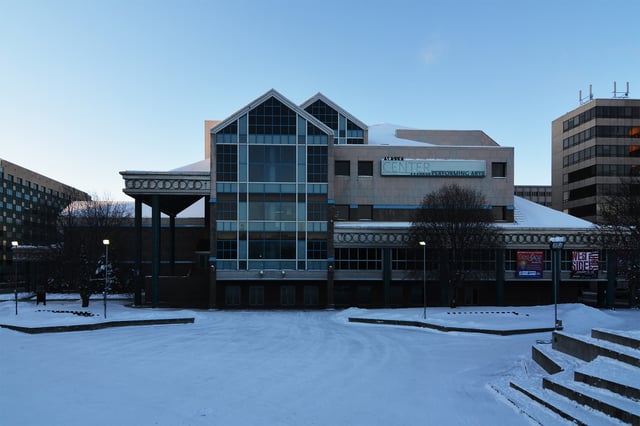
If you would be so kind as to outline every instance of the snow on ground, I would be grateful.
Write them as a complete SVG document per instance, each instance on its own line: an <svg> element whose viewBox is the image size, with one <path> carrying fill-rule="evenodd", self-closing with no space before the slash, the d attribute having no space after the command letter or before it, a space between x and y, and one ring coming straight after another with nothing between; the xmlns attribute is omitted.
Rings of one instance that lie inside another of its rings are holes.
<svg viewBox="0 0 640 426"><path fill-rule="evenodd" d="M538 368L531 360L531 346L539 339L550 339L550 333L503 336L456 332L448 333L413 327L348 323L349 316L422 321L423 309L316 311L231 311L131 308L128 300L108 299L106 321L193 317L194 324L121 327L98 330L30 335L0 327L0 411L3 425L75 425L79 424L120 425L455 425L532 424L532 420L494 391L491 385L504 382L504 377L516 377ZM525 307L428 308L426 317L455 327L475 325L482 328L552 326L554 319L553 306ZM89 309L80 308L80 300L55 300L50 294L46 307L31 301L20 301L17 316L12 298L0 302L0 323L31 327L104 321L102 298L92 299ZM558 312L567 332L586 333L593 327L630 330L637 329L640 311L603 311L579 305L558 305ZM73 315L73 311L90 311L93 317Z"/></svg>

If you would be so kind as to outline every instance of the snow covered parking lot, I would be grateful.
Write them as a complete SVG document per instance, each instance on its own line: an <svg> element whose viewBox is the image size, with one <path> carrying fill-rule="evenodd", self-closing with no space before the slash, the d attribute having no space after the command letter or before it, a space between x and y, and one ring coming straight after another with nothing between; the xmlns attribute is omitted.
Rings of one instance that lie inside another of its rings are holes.
<svg viewBox="0 0 640 426"><path fill-rule="evenodd" d="M99 330L29 335L0 327L0 367L2 424L14 425L76 425L80 424L123 425L454 425L533 424L531 419L496 393L491 385L538 368L531 360L531 345L540 339L549 339L550 333L503 336L469 333L445 333L429 329L348 323L348 316L422 319L422 309L321 311L215 311L128 308L125 301L108 300L108 320L193 317L193 324L122 327ZM39 326L52 323L104 321L102 301L91 300L91 317L49 311L81 310L79 301L52 301L50 297L46 307L30 302L20 302L17 317L12 300L0 302L0 324ZM559 313L568 331L586 333L593 327L637 329L640 311L602 311L579 305L559 305ZM473 314L474 310L486 312L488 308L460 308L466 315L447 315L448 308L430 308L427 315L457 318L485 327L497 322L539 321L553 323L553 306L515 308L523 315Z"/></svg>

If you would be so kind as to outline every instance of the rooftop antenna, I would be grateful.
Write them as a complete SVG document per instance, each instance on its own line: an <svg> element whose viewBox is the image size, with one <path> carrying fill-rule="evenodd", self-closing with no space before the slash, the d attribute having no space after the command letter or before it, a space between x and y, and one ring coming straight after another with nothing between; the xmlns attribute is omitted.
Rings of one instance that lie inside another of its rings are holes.
<svg viewBox="0 0 640 426"><path fill-rule="evenodd" d="M589 86L589 93L588 97L583 97L582 94L582 90L579 91L579 101L580 105L584 104L592 100L593 100L592 85L591 83Z"/></svg>
<svg viewBox="0 0 640 426"><path fill-rule="evenodd" d="M614 81L613 84L614 84L613 95L614 98L628 98L629 94L629 82L626 82L626 90L623 92L618 92L617 90L616 81Z"/></svg>

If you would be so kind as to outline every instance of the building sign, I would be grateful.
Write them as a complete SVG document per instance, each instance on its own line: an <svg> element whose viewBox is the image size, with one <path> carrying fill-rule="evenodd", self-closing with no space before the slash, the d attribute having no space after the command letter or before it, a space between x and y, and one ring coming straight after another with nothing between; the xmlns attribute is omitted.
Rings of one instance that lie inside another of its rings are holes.
<svg viewBox="0 0 640 426"><path fill-rule="evenodd" d="M596 251L572 251L572 275L587 276L597 276L599 268L598 261L599 263L599 253Z"/></svg>
<svg viewBox="0 0 640 426"><path fill-rule="evenodd" d="M438 160L416 159L405 159L401 157L385 157L381 162L381 175L386 176L407 176L430 177L486 177L486 162L483 160Z"/></svg>
<svg viewBox="0 0 640 426"><path fill-rule="evenodd" d="M517 263L516 278L530 278L534 279L538 278L542 278L544 266L544 256L543 251L517 251Z"/></svg>

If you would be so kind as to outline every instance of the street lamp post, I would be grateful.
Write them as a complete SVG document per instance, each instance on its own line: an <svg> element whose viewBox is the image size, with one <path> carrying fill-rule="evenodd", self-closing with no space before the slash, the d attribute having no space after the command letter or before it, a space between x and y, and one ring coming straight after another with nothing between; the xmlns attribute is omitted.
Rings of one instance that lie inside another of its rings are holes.
<svg viewBox="0 0 640 426"><path fill-rule="evenodd" d="M15 314L18 315L18 272L16 256L15 249L19 246L19 242L17 241L12 241L11 243L13 251L12 256L12 260L14 264L14 268L15 276L14 275L15 283L15 288L14 292L15 302Z"/></svg>
<svg viewBox="0 0 640 426"><path fill-rule="evenodd" d="M104 311L104 317L106 320L107 316L107 299L108 277L108 250L110 242L109 239L105 239L104 238L103 243L105 247L105 263L104 267L105 273L105 279L103 295Z"/></svg>
<svg viewBox="0 0 640 426"><path fill-rule="evenodd" d="M426 242L424 241L420 241L419 243L423 248L423 318L426 319Z"/></svg>
<svg viewBox="0 0 640 426"><path fill-rule="evenodd" d="M552 271L553 289L554 311L554 328L557 330L562 329L561 321L558 320L557 307L558 301L559 283L561 271L561 251L567 238L560 236L549 238L549 243L552 253Z"/></svg>

